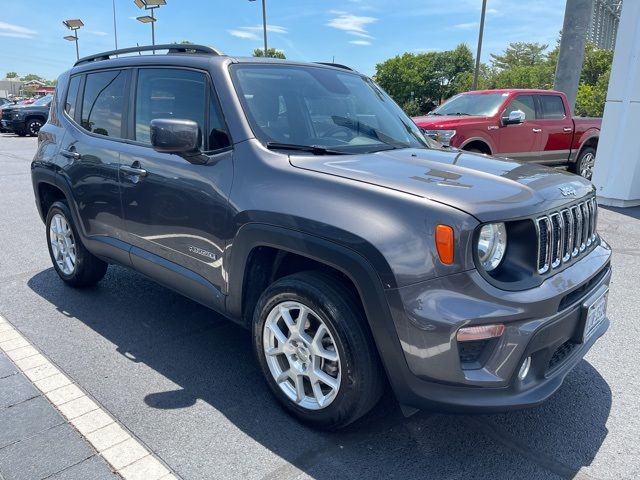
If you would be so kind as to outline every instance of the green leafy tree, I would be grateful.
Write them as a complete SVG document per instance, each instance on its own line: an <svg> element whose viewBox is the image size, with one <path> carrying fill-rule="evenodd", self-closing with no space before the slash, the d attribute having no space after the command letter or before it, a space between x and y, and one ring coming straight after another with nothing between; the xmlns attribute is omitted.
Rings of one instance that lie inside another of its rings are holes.
<svg viewBox="0 0 640 480"><path fill-rule="evenodd" d="M268 48L267 51L267 57L273 58L286 59L285 53L281 51L274 48ZM255 57L264 57L264 49L259 49L259 48L254 50L253 55Z"/></svg>
<svg viewBox="0 0 640 480"><path fill-rule="evenodd" d="M6 74L6 78L18 78L18 74L15 72L9 72Z"/></svg>
<svg viewBox="0 0 640 480"><path fill-rule="evenodd" d="M603 75L608 78L613 59L613 51L598 49L595 45L588 43L585 48L585 53L580 82L590 85L596 85Z"/></svg>
<svg viewBox="0 0 640 480"><path fill-rule="evenodd" d="M521 66L533 66L543 63L547 57L546 51L548 45L535 42L516 42L510 44L502 54L490 54L492 65L495 69L505 70Z"/></svg>
<svg viewBox="0 0 640 480"><path fill-rule="evenodd" d="M44 81L45 80L41 77L35 74L30 74L23 76L21 79L26 82L33 80L42 81Z"/></svg>

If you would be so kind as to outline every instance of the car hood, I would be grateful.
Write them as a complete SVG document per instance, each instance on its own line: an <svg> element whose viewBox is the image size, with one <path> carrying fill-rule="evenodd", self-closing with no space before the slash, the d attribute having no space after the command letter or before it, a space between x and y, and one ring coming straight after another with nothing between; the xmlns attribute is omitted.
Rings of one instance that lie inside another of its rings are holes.
<svg viewBox="0 0 640 480"><path fill-rule="evenodd" d="M458 115L448 116L442 116L428 115L430 116L412 117L413 121L421 128L434 129L441 129L454 128L461 124L467 125L486 121L489 118L485 116L462 116Z"/></svg>
<svg viewBox="0 0 640 480"><path fill-rule="evenodd" d="M461 151L417 149L397 149L368 154L341 156L322 156L290 155L290 162L294 167L342 177L412 194L445 204L469 213L482 222L510 219L532 215L567 204L594 191L593 185L582 177L557 169Z"/></svg>

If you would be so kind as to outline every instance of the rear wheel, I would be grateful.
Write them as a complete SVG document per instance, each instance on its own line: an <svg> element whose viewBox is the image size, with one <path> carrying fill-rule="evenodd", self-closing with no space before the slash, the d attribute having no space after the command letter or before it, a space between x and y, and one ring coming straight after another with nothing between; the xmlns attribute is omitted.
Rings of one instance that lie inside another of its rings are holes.
<svg viewBox="0 0 640 480"><path fill-rule="evenodd" d="M595 165L596 155L596 151L593 147L588 147L583 149L575 163L575 168L574 172L589 180L593 179L592 178L594 165Z"/></svg>
<svg viewBox="0 0 640 480"><path fill-rule="evenodd" d="M317 428L336 429L347 425L363 415L375 405L383 391L383 379L376 351L363 314L352 294L338 278L315 272L302 272L285 277L272 284L261 296L256 307L253 323L254 349L266 380L273 393L288 411L298 419Z"/></svg>
<svg viewBox="0 0 640 480"><path fill-rule="evenodd" d="M63 201L56 201L50 208L46 220L47 241L50 255L54 268L62 280L73 287L84 287L94 285L106 274L107 264L90 253L82 243L75 227L67 204Z"/></svg>

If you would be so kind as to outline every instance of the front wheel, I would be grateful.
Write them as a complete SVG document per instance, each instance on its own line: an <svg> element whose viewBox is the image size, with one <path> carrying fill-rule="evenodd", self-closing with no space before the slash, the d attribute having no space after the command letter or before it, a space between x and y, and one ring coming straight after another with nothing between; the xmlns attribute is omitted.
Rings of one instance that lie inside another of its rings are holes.
<svg viewBox="0 0 640 480"><path fill-rule="evenodd" d="M254 349L264 375L271 390L286 409L298 419L317 428L334 429L344 427L369 411L379 399L383 389L383 378L377 353L362 311L353 294L340 279L319 272L302 272L285 277L272 284L261 296L256 307L253 322Z"/></svg>
<svg viewBox="0 0 640 480"><path fill-rule="evenodd" d="M592 180L593 170L595 164L596 156L596 151L593 147L588 147L583 149L575 163L575 173L576 173L589 180Z"/></svg>
<svg viewBox="0 0 640 480"><path fill-rule="evenodd" d="M54 267L60 278L66 283L74 287L84 287L94 285L106 274L107 264L90 253L82 243L75 227L67 204L63 201L55 201L49 209L46 220L46 229L49 253Z"/></svg>

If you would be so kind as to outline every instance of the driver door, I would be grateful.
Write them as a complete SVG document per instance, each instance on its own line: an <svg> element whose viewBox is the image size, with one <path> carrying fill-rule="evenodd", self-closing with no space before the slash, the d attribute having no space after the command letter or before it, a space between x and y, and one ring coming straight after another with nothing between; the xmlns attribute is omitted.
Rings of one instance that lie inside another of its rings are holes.
<svg viewBox="0 0 640 480"><path fill-rule="evenodd" d="M223 253L227 243L228 224L230 217L228 200L233 174L231 142L207 72L173 68L140 68L134 80L136 95L132 129L135 143L122 152L119 176L127 242L131 244L131 261L135 268L158 281L200 302L217 309L221 308L226 285L222 265ZM192 119L199 125L202 135L200 148L210 158L207 164L193 164L176 154L158 152L151 147L149 122L156 118Z"/></svg>
<svg viewBox="0 0 640 480"><path fill-rule="evenodd" d="M538 124L537 119L534 96L527 94L518 95L511 100L501 115L501 119L507 118L512 111L518 110L524 112L525 116L524 123L518 124L506 125L502 122L498 132L499 156L511 158L524 161L534 161L538 158L536 151L538 143L538 135L541 129Z"/></svg>

